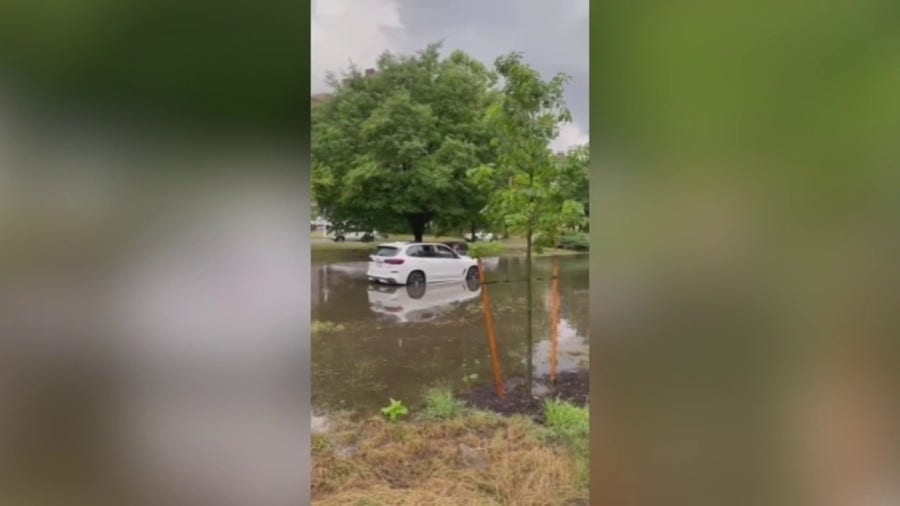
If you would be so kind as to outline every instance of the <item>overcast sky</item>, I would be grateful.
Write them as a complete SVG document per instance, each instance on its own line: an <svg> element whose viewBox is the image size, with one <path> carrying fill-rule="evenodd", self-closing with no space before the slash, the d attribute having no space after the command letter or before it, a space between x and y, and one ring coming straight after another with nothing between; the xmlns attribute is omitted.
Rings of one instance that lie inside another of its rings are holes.
<svg viewBox="0 0 900 506"><path fill-rule="evenodd" d="M562 148L587 142L589 129L588 16L588 0L453 0L312 0L312 93L328 91L323 79L327 71L342 71L351 61L361 68L373 67L377 56L386 50L407 55L422 49L429 43L444 40L444 54L460 48L490 66L499 55L514 51L522 52L526 61L548 78L561 71L571 76L565 98L573 116L573 123L562 126L554 148Z"/></svg>

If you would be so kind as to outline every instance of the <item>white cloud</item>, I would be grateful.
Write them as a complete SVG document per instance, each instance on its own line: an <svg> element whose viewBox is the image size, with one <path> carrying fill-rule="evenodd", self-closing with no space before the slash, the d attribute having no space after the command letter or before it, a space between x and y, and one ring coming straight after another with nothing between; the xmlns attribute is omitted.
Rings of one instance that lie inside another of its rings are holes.
<svg viewBox="0 0 900 506"><path fill-rule="evenodd" d="M362 68L373 67L378 56L386 50L393 50L390 31L403 28L399 15L397 5L391 0L314 0L312 7L311 30L311 92L316 93L328 91L325 79L327 72L339 72L347 68L351 62Z"/></svg>
<svg viewBox="0 0 900 506"><path fill-rule="evenodd" d="M582 132L576 124L572 123L565 123L560 126L559 133L556 139L550 143L550 147L555 151L565 151L572 147L588 143L589 139L588 133Z"/></svg>

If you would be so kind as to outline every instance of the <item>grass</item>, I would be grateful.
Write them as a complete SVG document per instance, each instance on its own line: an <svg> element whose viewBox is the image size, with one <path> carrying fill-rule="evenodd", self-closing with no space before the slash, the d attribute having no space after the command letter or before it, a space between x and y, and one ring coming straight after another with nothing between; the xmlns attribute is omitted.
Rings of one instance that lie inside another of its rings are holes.
<svg viewBox="0 0 900 506"><path fill-rule="evenodd" d="M331 443L327 436L320 434L313 434L312 439L311 446L313 454L326 452L330 449Z"/></svg>
<svg viewBox="0 0 900 506"><path fill-rule="evenodd" d="M380 243L393 242L413 242L415 237L411 234L392 234L386 239L379 238L373 241L368 242L358 241L345 241L339 242L328 239L325 241L317 241L313 243L313 248L324 249L372 249L376 245ZM463 238L452 236L446 236L424 235L422 241L429 242L452 242L463 241ZM327 239L319 235L313 233L312 238Z"/></svg>
<svg viewBox="0 0 900 506"><path fill-rule="evenodd" d="M523 238L512 237L492 242L477 242L468 244L473 256L521 256L526 254L526 242ZM372 242L350 241L341 242L329 241L316 241L312 243L312 251L318 254L332 252L355 252L373 251L376 244L381 242L414 241L413 235L405 234L391 235L388 239ZM575 251L565 249L545 248L539 253L533 249L533 256L569 255L580 253ZM460 237L425 235L422 240L426 242L440 242L461 241Z"/></svg>
<svg viewBox="0 0 900 506"><path fill-rule="evenodd" d="M323 334L327 333L340 332L344 330L344 325L339 323L338 324L328 321L323 321L315 320L312 322L311 329L313 334Z"/></svg>
<svg viewBox="0 0 900 506"><path fill-rule="evenodd" d="M453 420L459 418L463 412L463 406L461 402L455 398L450 388L442 385L430 388L425 392L425 406L423 418L427 420Z"/></svg>
<svg viewBox="0 0 900 506"><path fill-rule="evenodd" d="M528 419L515 417L506 418L483 412L467 412L458 418L450 420L393 423L376 417L358 423L339 422L330 434L331 444L314 445L312 486L314 503L320 506L366 504L455 506L462 504L506 505L532 505L565 504L584 499L588 493L577 481L577 464L565 449L545 442L535 424ZM354 448L349 457L346 448Z"/></svg>
<svg viewBox="0 0 900 506"><path fill-rule="evenodd" d="M557 441L565 444L576 459L579 479L586 487L589 477L589 438L590 428L589 409L585 407L579 407L564 401L556 400L547 400L544 407L546 419L546 435L552 441Z"/></svg>
<svg viewBox="0 0 900 506"><path fill-rule="evenodd" d="M479 258L503 256L506 252L507 249L505 244L501 242L477 242L470 245L469 250L469 255L474 258Z"/></svg>

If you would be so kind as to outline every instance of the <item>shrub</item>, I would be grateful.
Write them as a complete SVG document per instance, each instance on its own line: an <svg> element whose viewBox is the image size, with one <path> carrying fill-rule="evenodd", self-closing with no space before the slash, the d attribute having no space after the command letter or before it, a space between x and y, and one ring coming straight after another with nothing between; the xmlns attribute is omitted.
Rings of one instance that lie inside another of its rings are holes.
<svg viewBox="0 0 900 506"><path fill-rule="evenodd" d="M536 234L533 238L532 243L535 248L552 248L556 246L551 239L547 236L543 234Z"/></svg>
<svg viewBox="0 0 900 506"><path fill-rule="evenodd" d="M564 236L560 239L558 247L564 249L578 251L589 251L589 238L587 233L578 233L576 234Z"/></svg>
<svg viewBox="0 0 900 506"><path fill-rule="evenodd" d="M505 253L505 247L502 243L496 242L475 242L469 246L469 256L473 258L481 258L501 256Z"/></svg>

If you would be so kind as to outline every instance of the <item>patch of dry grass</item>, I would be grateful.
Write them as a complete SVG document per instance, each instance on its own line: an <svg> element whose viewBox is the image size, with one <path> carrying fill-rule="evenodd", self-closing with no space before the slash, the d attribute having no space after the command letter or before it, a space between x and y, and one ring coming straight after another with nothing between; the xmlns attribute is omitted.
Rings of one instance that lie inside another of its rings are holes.
<svg viewBox="0 0 900 506"><path fill-rule="evenodd" d="M543 505L581 504L587 493L579 484L576 461L564 447L546 444L540 436L538 427L526 418L506 418L483 412L470 412L457 419L438 421L393 423L377 417L356 423L342 418L327 436L329 442L319 441L313 448L313 503L321 506L342 505Z"/></svg>

